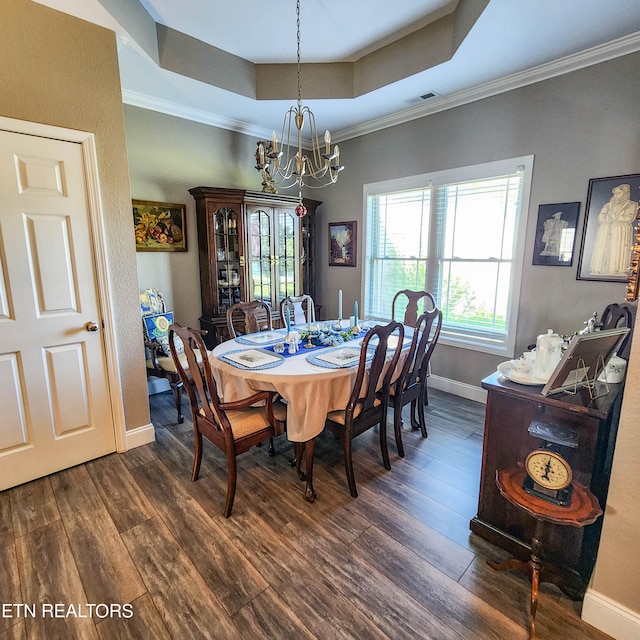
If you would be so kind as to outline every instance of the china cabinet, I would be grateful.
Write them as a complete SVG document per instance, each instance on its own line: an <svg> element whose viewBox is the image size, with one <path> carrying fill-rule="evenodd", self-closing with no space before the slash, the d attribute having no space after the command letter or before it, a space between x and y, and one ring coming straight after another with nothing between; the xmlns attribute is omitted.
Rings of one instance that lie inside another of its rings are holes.
<svg viewBox="0 0 640 640"><path fill-rule="evenodd" d="M226 338L226 311L235 302L260 300L269 304L277 316L281 300L290 295L305 293L315 297L315 214L320 201L303 199L309 213L300 219L294 211L299 201L295 197L244 190L207 187L200 186L189 190L196 202L202 307L201 328L209 331L206 340L209 349Z"/></svg>

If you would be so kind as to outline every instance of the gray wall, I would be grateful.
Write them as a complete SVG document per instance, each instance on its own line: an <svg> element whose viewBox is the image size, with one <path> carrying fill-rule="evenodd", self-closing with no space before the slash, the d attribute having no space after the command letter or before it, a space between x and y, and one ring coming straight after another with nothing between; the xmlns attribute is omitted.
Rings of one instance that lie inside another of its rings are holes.
<svg viewBox="0 0 640 640"><path fill-rule="evenodd" d="M516 345L516 355L536 340L537 335L550 327L562 333L573 333L594 310L600 313L608 303L625 299L625 284L576 280L579 237L572 267L531 266L539 204L581 201L578 237L581 233L589 179L640 172L640 132L638 108L640 101L640 54L634 54L349 141L340 144L342 159L346 167L337 184L323 191L319 197L325 201L321 225L319 276L322 290L330 294L325 306L330 316L338 304L331 293L341 287L347 300L360 297L362 261L359 257L357 269L328 267L326 257L327 221L352 220L362 221L362 186L366 183L506 158L531 154L535 155ZM433 370L435 374L474 385L495 369L500 357L440 345L434 355Z"/></svg>

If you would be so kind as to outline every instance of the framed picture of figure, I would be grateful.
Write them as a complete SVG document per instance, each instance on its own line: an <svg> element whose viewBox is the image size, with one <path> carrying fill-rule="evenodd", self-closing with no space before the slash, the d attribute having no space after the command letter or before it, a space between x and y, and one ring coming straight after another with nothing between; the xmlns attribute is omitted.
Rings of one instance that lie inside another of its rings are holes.
<svg viewBox="0 0 640 640"><path fill-rule="evenodd" d="M640 173L606 178L590 179L589 183L582 240L577 275L577 279L613 282L627 282L627 275L631 264L640 195Z"/></svg>
<svg viewBox="0 0 640 640"><path fill-rule="evenodd" d="M539 206L532 265L572 266L577 226L580 207L580 202L569 202L571 203L547 204L540 204Z"/></svg>

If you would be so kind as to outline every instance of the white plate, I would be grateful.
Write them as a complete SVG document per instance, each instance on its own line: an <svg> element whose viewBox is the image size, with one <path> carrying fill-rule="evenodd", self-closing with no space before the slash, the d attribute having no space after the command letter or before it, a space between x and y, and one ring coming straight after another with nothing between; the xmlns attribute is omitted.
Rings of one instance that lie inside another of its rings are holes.
<svg viewBox="0 0 640 640"><path fill-rule="evenodd" d="M500 374L509 380L516 383L526 385L544 385L549 380L540 379L536 378L531 375L526 375L513 371L510 360L498 365L497 369Z"/></svg>

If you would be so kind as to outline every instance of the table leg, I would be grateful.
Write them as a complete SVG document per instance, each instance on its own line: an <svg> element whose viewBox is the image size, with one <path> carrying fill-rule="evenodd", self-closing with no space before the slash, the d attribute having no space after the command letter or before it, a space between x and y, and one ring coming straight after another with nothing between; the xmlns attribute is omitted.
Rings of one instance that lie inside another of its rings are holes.
<svg viewBox="0 0 640 640"><path fill-rule="evenodd" d="M315 438L313 438L305 443L306 476L306 485L304 497L308 502L314 502L317 496L313 488L313 464L315 444Z"/></svg>
<svg viewBox="0 0 640 640"><path fill-rule="evenodd" d="M540 520L536 520L535 531L532 539L530 564L531 570L531 590L530 613L530 640L535 639L535 618L537 610L538 599L539 581L541 562L541 545L540 541L543 522Z"/></svg>
<svg viewBox="0 0 640 640"><path fill-rule="evenodd" d="M306 480L306 475L304 471L303 472L301 466L302 464L303 456L305 449L305 442L294 442L293 444L295 457L292 462L292 466L295 466L297 474L300 480Z"/></svg>

